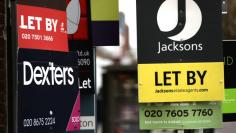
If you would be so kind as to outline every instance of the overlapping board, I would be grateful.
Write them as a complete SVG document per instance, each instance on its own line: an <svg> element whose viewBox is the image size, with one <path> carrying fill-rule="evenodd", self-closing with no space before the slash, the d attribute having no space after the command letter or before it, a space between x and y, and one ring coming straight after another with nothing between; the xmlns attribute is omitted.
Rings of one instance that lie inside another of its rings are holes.
<svg viewBox="0 0 236 133"><path fill-rule="evenodd" d="M68 44L67 34L66 7L65 1L58 2L54 1L36 1L20 0L16 6L16 12L17 42L18 46L17 57L17 72L18 86L16 91L17 107L17 132L21 133L26 132L57 132L76 131L80 130L80 91L78 87L79 72L79 65L77 64L78 56L77 52L70 52Z"/></svg>
<svg viewBox="0 0 236 133"><path fill-rule="evenodd" d="M67 5L70 1L61 0L60 2L55 0L45 1L34 1L22 0L17 2L16 9L17 15L16 19L17 33L17 39L18 49L17 54L18 86L16 91L17 107L16 121L17 132L21 133L26 132L42 133L57 132L70 132L88 129L80 124L86 124L86 120L90 124L92 120L93 128L90 127L91 132L95 132L96 123L95 122L94 69L94 52L91 41L90 28L90 6L89 1L84 1L80 3L83 5L82 11L82 15L87 18L87 25L82 22L78 25L79 29L76 35L69 35L69 42L68 39L67 30L68 24L67 10L71 11L72 7ZM89 110L84 111L88 106L91 113L87 114ZM80 114L86 115L80 118ZM84 109L80 111L82 105Z"/></svg>
<svg viewBox="0 0 236 133"><path fill-rule="evenodd" d="M91 0L91 18L92 38L92 42L94 46L118 46L119 44L119 19L118 0Z"/></svg>
<svg viewBox="0 0 236 133"><path fill-rule="evenodd" d="M218 128L222 127L222 117L220 101L224 100L224 71L222 38L221 23L221 13L222 1L215 0L213 5L212 0L152 0L145 1L141 0L137 0L137 27L138 49L138 83L140 110L139 108L140 118L140 129L190 129L213 128ZM203 101L213 101L211 102L201 102Z"/></svg>
<svg viewBox="0 0 236 133"><path fill-rule="evenodd" d="M225 98L223 102L222 107L224 115L224 121L235 121L236 119L236 111L234 107L235 107L236 103L236 94L235 83L233 79L234 79L235 69L235 61L236 57L235 52L232 51L232 49L236 48L235 46L235 42L233 41L229 42L224 42L224 52L225 68L224 66L225 72Z"/></svg>
<svg viewBox="0 0 236 133"><path fill-rule="evenodd" d="M222 0L223 5L222 18L223 39L224 58L224 62L225 88L225 98L222 105L223 113L223 118L224 122L236 121L236 111L234 107L235 107L236 103L236 93L235 89L236 85L234 81L235 69L235 60L236 56L234 50L235 52L236 46L235 48L236 37L236 33L235 35L236 29L234 25L235 25L233 19L234 21L236 17L235 15L235 11L234 11L236 7L235 4L236 4L234 0Z"/></svg>
<svg viewBox="0 0 236 133"><path fill-rule="evenodd" d="M74 0L67 0L67 8L72 5L72 6L81 8L79 9L81 10L77 10L78 14L80 14L79 22L75 25L70 28L76 28L74 33L69 33L68 38L69 36L68 40L69 50L77 53L77 58L76 62L79 67L78 72L79 77L77 80L78 84L78 88L80 91L81 107L79 123L80 121L80 131L78 132L85 133L95 133L96 131L96 116L95 87L95 74L94 76L95 68L94 69L95 65L95 49L93 46L92 41L91 18L90 9L91 11L90 4L91 0L77 0L77 2ZM73 14L73 11L71 11L67 10L67 18L69 18L70 14Z"/></svg>
<svg viewBox="0 0 236 133"><path fill-rule="evenodd" d="M221 1L216 1L212 5L212 1L208 0L203 1L199 0L151 0L145 1L141 0L137 0L137 18L138 52L138 66L139 98L139 102L143 103L148 102L171 102L194 101L222 101L224 98L223 54L221 36Z"/></svg>

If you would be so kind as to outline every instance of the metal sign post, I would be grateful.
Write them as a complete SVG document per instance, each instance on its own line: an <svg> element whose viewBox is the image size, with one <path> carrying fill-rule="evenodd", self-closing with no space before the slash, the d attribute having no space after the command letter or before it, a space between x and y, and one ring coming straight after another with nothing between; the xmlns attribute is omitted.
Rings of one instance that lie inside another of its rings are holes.
<svg viewBox="0 0 236 133"><path fill-rule="evenodd" d="M178 130L177 133L184 133L184 130Z"/></svg>

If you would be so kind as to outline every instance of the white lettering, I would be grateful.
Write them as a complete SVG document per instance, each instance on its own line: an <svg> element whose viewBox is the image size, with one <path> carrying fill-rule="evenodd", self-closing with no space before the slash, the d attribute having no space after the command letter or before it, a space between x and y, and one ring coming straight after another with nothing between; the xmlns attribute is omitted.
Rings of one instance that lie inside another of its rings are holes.
<svg viewBox="0 0 236 133"><path fill-rule="evenodd" d="M33 74L33 70L32 65L28 62L24 61L23 64L23 77L24 85L28 85L31 84L31 83L33 79L33 75L31 74ZM30 77L28 81L27 82L26 73L26 66L28 66L30 71Z"/></svg>
<svg viewBox="0 0 236 133"><path fill-rule="evenodd" d="M84 89L91 88L91 80L88 78L87 80L83 80L80 84L80 79L78 79L78 84L80 89ZM82 86L81 84L82 82Z"/></svg>
<svg viewBox="0 0 236 133"><path fill-rule="evenodd" d="M35 30L36 28L34 27L37 27L37 30L40 30L41 29L40 25L41 26L42 17L39 17L29 16L26 18L27 20L26 24L25 22L25 18L24 15L21 15L20 20L21 18L20 23L21 21L20 26L21 29L26 29Z"/></svg>
<svg viewBox="0 0 236 133"><path fill-rule="evenodd" d="M49 62L49 67L37 66L34 69L30 62L24 61L23 64L23 79L24 85L29 85L33 82L37 85L54 85L56 82L56 85L68 85L66 84L73 85L74 83L74 78L72 74L73 74L73 68L69 67L62 67L64 68L59 67L55 67L53 62ZM89 82L85 85L91 87L90 84L91 81L88 81ZM30 75L28 79L27 75Z"/></svg>
<svg viewBox="0 0 236 133"><path fill-rule="evenodd" d="M52 31L53 30L55 32L58 30L56 29L57 27L58 20L50 19L51 18L47 18L45 19L46 27L46 31Z"/></svg>

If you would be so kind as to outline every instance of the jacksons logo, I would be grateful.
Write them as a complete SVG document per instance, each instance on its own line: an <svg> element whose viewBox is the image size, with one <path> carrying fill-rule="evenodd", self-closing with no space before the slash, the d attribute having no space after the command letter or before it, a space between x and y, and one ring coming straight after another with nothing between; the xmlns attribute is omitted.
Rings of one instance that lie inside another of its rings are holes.
<svg viewBox="0 0 236 133"><path fill-rule="evenodd" d="M160 31L164 32L164 33L169 39L173 40L173 43L169 44L161 43L163 42L158 42L158 55L162 52L167 52L178 51L176 52L185 51L202 51L203 49L203 44L201 43L188 44L182 43L176 43L178 42L182 42L187 40L191 38L196 35L200 28L202 23L202 16L200 8L194 0L165 0L161 5L157 13L157 23L159 27Z"/></svg>
<svg viewBox="0 0 236 133"><path fill-rule="evenodd" d="M182 43L174 42L171 44L166 44L159 42L158 43L158 49L157 53L160 54L161 52L170 51L168 52L177 51L181 51L179 52L184 51L202 51L203 49L203 45L202 43L196 44L198 43L194 44L190 44L186 43L187 44Z"/></svg>
<svg viewBox="0 0 236 133"><path fill-rule="evenodd" d="M73 85L74 83L74 76L72 75L74 71L72 67L55 67L53 62L49 62L48 67L40 66L33 67L31 63L26 61L24 61L23 64L23 85L25 86L30 85L33 83L35 83L37 85Z"/></svg>

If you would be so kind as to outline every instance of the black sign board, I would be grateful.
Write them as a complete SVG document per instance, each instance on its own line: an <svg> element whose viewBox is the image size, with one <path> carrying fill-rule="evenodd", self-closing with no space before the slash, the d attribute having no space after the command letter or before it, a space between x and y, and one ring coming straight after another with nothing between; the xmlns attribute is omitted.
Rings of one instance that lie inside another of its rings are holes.
<svg viewBox="0 0 236 133"><path fill-rule="evenodd" d="M91 44L92 43L88 43L76 40L70 40L69 43L69 50L77 53L77 64L79 67L79 72L78 70L79 76L79 81L78 79L79 85L79 87L81 94L94 94L95 92L95 88L94 65L94 57L95 59L94 49Z"/></svg>
<svg viewBox="0 0 236 133"><path fill-rule="evenodd" d="M77 64L77 52L58 52L44 51L24 49L19 49L18 54L18 133L31 132L58 132L78 130L80 129L80 124L74 120L79 119L80 115L80 95L78 86L78 78L79 67ZM71 125L74 125L73 129L71 129Z"/></svg>
<svg viewBox="0 0 236 133"><path fill-rule="evenodd" d="M138 49L138 60L139 64L158 63L170 63L193 62L223 62L222 49L222 36L220 26L221 28L221 9L222 5L220 0L216 1L208 0L144 0L137 0L137 27Z"/></svg>
<svg viewBox="0 0 236 133"><path fill-rule="evenodd" d="M235 106L236 102L236 84L234 80L235 78L236 72L235 67L236 67L235 63L236 59L236 54L234 50L232 49L236 49L235 41L224 41L224 66L225 84L225 99L223 103L223 121L225 122L236 121L236 111Z"/></svg>
<svg viewBox="0 0 236 133"><path fill-rule="evenodd" d="M235 52L236 46L236 29L234 21L236 17L235 11L236 7L236 1L232 0L222 0L222 8L223 6L222 15L222 19L223 39L224 59L224 64L225 84L225 99L222 105L223 105L223 121L225 122L236 121L236 111L235 107L236 103L236 84L234 80L235 74L236 74L235 65L236 56Z"/></svg>
<svg viewBox="0 0 236 133"><path fill-rule="evenodd" d="M225 41L223 47L224 45L224 64L225 68L224 66L225 82L225 88L236 88L236 81L235 83L234 78L236 74L236 68L235 70L236 66L235 62L236 60L236 54L234 50L231 49L236 49L236 46L234 41Z"/></svg>
<svg viewBox="0 0 236 133"><path fill-rule="evenodd" d="M22 0L17 2L16 7L16 18L17 44L18 50L16 51L17 55L17 75L16 104L17 109L16 114L16 132L21 133L32 132L36 133L71 132L80 130L80 80L79 73L81 69L78 63L79 58L78 49L71 51L68 44L67 33L67 20L66 13L67 5L65 0L61 1L37 1ZM83 83L83 86L90 86L91 81L87 80L87 83Z"/></svg>

